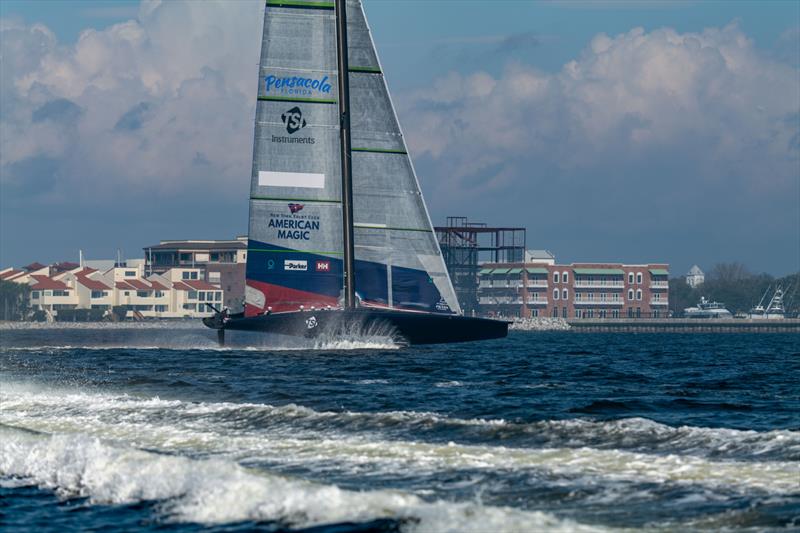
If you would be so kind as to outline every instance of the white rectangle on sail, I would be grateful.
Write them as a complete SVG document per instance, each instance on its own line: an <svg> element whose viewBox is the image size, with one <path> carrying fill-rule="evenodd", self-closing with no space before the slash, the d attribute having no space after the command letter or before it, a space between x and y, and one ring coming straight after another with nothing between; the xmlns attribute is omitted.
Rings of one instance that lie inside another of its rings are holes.
<svg viewBox="0 0 800 533"><path fill-rule="evenodd" d="M325 175L316 173L281 172L263 171L259 171L258 180L259 186L295 187L310 188L325 188Z"/></svg>

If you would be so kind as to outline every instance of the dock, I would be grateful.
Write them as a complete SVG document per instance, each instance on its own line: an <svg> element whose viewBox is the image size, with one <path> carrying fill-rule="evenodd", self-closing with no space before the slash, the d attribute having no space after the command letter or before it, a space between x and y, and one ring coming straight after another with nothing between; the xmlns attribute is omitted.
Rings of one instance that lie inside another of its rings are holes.
<svg viewBox="0 0 800 533"><path fill-rule="evenodd" d="M567 321L572 332L631 332L652 333L656 332L693 333L717 332L722 333L800 333L800 319L764 320L738 319L576 319Z"/></svg>

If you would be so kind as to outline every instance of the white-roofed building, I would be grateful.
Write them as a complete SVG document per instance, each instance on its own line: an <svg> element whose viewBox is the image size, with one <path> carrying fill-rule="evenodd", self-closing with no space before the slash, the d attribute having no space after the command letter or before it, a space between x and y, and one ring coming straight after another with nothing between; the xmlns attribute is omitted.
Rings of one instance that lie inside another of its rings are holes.
<svg viewBox="0 0 800 533"><path fill-rule="evenodd" d="M686 275L686 284L693 288L703 284L705 277L704 272L697 265L693 265L690 269Z"/></svg>

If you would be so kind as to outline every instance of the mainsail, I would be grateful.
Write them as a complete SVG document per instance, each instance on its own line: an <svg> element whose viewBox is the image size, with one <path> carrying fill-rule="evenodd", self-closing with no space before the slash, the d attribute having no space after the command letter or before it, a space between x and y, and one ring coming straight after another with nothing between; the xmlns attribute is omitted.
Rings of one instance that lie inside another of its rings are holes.
<svg viewBox="0 0 800 533"><path fill-rule="evenodd" d="M303 309L341 306L343 269L341 165L340 154L335 23L333 2L289 0L267 0L261 53L251 189L245 316ZM360 1L347 0L348 44L351 119L355 249L355 292L360 305L451 314L460 312L389 95Z"/></svg>

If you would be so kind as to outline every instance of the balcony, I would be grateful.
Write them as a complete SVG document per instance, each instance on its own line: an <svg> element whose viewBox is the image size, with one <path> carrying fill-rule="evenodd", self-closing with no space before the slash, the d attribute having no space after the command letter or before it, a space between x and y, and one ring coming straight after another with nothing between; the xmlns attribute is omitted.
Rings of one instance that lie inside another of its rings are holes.
<svg viewBox="0 0 800 533"><path fill-rule="evenodd" d="M665 299L663 300L650 299L650 304L651 306L655 305L666 306L668 305L668 300Z"/></svg>
<svg viewBox="0 0 800 533"><path fill-rule="evenodd" d="M528 298L526 302L527 305L547 305L549 301L545 298Z"/></svg>
<svg viewBox="0 0 800 533"><path fill-rule="evenodd" d="M651 281L649 285L651 289L668 289L669 287L669 282L667 281Z"/></svg>
<svg viewBox="0 0 800 533"><path fill-rule="evenodd" d="M546 279L538 280L531 280L529 279L526 284L526 287L534 287L547 288L548 286L548 282Z"/></svg>
<svg viewBox="0 0 800 533"><path fill-rule="evenodd" d="M572 303L575 305L616 305L623 306L623 299L591 299L593 300L585 299L577 299Z"/></svg>
<svg viewBox="0 0 800 533"><path fill-rule="evenodd" d="M483 280L479 282L479 288L522 288L522 280Z"/></svg>
<svg viewBox="0 0 800 533"><path fill-rule="evenodd" d="M512 297L481 297L478 302L482 305L508 305L517 303L521 305L521 299Z"/></svg>
<svg viewBox="0 0 800 533"><path fill-rule="evenodd" d="M574 288L617 288L621 289L624 288L624 280L576 280L573 285Z"/></svg>

